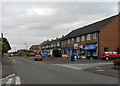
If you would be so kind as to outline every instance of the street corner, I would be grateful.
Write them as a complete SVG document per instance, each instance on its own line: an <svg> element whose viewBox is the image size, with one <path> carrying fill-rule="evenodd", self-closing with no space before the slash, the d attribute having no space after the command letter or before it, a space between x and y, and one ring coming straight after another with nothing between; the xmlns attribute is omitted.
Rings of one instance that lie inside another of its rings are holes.
<svg viewBox="0 0 120 86"><path fill-rule="evenodd" d="M118 70L114 69L112 64L104 64L106 65L102 65L94 67L84 69L84 71L96 73L109 76L115 77L119 77L120 79L120 76L118 76Z"/></svg>

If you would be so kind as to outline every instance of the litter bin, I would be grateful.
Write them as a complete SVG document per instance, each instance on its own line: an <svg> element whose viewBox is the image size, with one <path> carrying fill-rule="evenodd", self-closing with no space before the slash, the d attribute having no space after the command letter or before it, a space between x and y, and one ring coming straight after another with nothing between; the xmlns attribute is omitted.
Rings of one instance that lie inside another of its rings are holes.
<svg viewBox="0 0 120 86"><path fill-rule="evenodd" d="M71 56L71 61L75 61L74 55Z"/></svg>

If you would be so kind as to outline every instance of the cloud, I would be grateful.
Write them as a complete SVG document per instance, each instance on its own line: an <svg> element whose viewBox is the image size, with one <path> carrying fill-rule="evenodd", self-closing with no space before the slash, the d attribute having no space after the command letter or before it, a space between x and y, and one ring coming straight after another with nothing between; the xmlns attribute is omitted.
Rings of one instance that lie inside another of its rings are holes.
<svg viewBox="0 0 120 86"><path fill-rule="evenodd" d="M14 51L14 47L18 48L16 49L24 48L26 48L25 47L24 43L28 43L29 48L31 44L39 44L44 41L48 39L53 39L57 37L62 37L60 36L65 35L71 31L80 27L82 27L89 24L105 18L111 15L116 14L117 7L116 6L117 2L106 3L94 2L85 2L87 3L81 2L58 2L54 3L56 2L47 3L49 2L43 3L44 2L36 3L25 2L17 3L13 2L11 3L7 2L2 4L2 8L3 12L2 11L3 17L2 15L3 21L3 28L5 33L6 33L5 37L7 37L10 42L12 47L12 51Z"/></svg>

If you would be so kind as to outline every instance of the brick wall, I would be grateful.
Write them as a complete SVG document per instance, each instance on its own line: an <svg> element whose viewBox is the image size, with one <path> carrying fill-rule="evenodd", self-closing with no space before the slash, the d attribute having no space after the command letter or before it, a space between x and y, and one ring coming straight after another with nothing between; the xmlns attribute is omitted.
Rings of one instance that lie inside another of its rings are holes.
<svg viewBox="0 0 120 86"><path fill-rule="evenodd" d="M80 41L78 42L77 42L77 38L75 36L74 41L74 43L71 43L71 38L70 40L70 44L68 44L68 40L67 39L66 44L62 43L64 44L60 46L63 48L71 46L74 46L75 43L77 43L80 45L86 45L84 44L94 43L98 42L98 39L93 39L93 34L91 34L91 40L87 40L87 35L85 35L85 41L81 41L81 36L78 37L80 37Z"/></svg>
<svg viewBox="0 0 120 86"><path fill-rule="evenodd" d="M102 29L99 34L99 57L104 50L104 48L108 48L109 51L113 51L117 49L118 45L120 46L120 44L118 44L118 18L116 19Z"/></svg>

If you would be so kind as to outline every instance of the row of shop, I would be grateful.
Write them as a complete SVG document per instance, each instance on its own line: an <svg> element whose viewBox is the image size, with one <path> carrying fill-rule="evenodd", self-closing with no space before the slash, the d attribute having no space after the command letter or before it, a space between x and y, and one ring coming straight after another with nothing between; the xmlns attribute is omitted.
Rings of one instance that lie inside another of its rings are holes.
<svg viewBox="0 0 120 86"><path fill-rule="evenodd" d="M90 44L82 45L74 44L74 46L72 46L66 47L62 49L62 55L67 55L67 57L71 57L73 54L77 54L75 55L79 58L87 57L86 58L94 57L92 58L97 58L98 54L98 48L97 43L92 43L94 44Z"/></svg>

